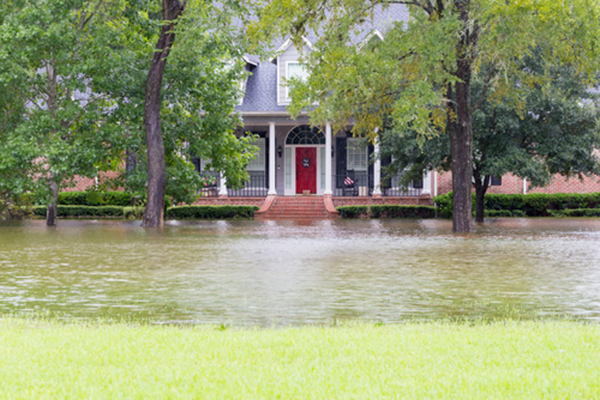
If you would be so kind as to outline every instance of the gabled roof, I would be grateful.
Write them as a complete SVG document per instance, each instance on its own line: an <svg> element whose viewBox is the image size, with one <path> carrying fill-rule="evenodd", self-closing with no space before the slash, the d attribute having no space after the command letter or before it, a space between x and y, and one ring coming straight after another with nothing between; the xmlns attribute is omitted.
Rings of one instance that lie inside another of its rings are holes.
<svg viewBox="0 0 600 400"><path fill-rule="evenodd" d="M251 67L251 75L247 78L245 95L242 104L236 107L236 110L243 113L259 111L286 112L286 107L277 104L277 65L272 63L273 59L261 61L257 55L245 55L244 59ZM372 16L351 39L355 43L361 45L376 36L382 39L387 31L397 22L401 21L406 23L409 19L408 9L402 4L390 4L387 8L378 7ZM273 47L277 53L285 52L293 43L289 37L280 42L278 46ZM313 43L318 42L318 33L310 32L303 39L309 48L313 48Z"/></svg>
<svg viewBox="0 0 600 400"><path fill-rule="evenodd" d="M290 39L292 38L288 38L277 48L276 53L279 54L285 52L293 43L294 42ZM302 38L306 45L312 50L314 47L312 42L305 37L303 36ZM274 61L276 57L273 57L268 61L273 62Z"/></svg>

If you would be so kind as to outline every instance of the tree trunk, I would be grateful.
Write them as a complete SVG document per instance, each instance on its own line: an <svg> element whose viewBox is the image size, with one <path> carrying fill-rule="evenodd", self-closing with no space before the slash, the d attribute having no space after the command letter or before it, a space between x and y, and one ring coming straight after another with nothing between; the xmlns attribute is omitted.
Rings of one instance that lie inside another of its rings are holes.
<svg viewBox="0 0 600 400"><path fill-rule="evenodd" d="M180 16L184 8L184 4L177 0L163 0L163 21L171 21L171 23L163 25L149 71L146 85L144 115L146 135L148 170L148 182L147 201L142 226L147 227L163 227L164 200L166 189L166 174L165 157L160 118L161 98L160 94L164 70L170 50L175 40L174 28L176 19Z"/></svg>
<svg viewBox="0 0 600 400"><path fill-rule="evenodd" d="M457 7L460 11L461 19L463 23L463 30L462 35L458 42L456 51L458 56L457 67L455 74L460 81L455 84L456 116L456 123L449 129L452 161L453 207L453 232L470 232L472 228L472 208L471 204L472 174L472 128L470 96L471 88L471 80L473 57L472 53L477 41L477 29L470 20L468 9L469 1L457 1Z"/></svg>
<svg viewBox="0 0 600 400"><path fill-rule="evenodd" d="M457 122L454 129L450 129L450 139L452 160L451 164L452 168L453 212L453 232L470 232L472 229L472 212L471 199L472 177L472 128L471 117L469 109L470 101L470 70L467 74L463 71L461 79L464 81L456 84Z"/></svg>
<svg viewBox="0 0 600 400"><path fill-rule="evenodd" d="M47 211L46 226L55 226L56 224L57 215L58 195L59 190L58 189L58 185L55 181L51 181L49 185L50 189L52 193L52 202L47 205Z"/></svg>
<svg viewBox="0 0 600 400"><path fill-rule="evenodd" d="M484 223L484 218L485 204L484 202L486 193L490 183L491 175L486 175L482 180L479 174L475 170L474 174L475 182L476 197L475 214L475 221L479 223Z"/></svg>

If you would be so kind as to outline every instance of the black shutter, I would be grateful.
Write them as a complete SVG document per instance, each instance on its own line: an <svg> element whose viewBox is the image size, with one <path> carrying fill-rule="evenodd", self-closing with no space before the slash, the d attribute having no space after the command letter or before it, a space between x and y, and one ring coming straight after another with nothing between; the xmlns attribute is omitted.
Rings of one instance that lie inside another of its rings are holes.
<svg viewBox="0 0 600 400"><path fill-rule="evenodd" d="M368 158L368 186L371 191L374 187L374 165L371 158L374 152L374 147L372 144L368 144L367 150Z"/></svg>
<svg viewBox="0 0 600 400"><path fill-rule="evenodd" d="M270 138L269 137L265 137L265 180L264 185L265 188L269 188L269 170L270 172L269 163L269 153L270 149L269 142Z"/></svg>
<svg viewBox="0 0 600 400"><path fill-rule="evenodd" d="M201 171L201 165L200 158L198 158L194 153L191 158L192 162L192 163L194 166L195 171L199 173L200 175Z"/></svg>
<svg viewBox="0 0 600 400"><path fill-rule="evenodd" d="M385 175L383 171L384 171L384 167L389 166L387 165L391 164L392 160L391 156L387 156L389 157L382 158L381 161L381 189L385 194L385 191L391 187L391 180L390 178L384 179L386 180L383 179Z"/></svg>
<svg viewBox="0 0 600 400"><path fill-rule="evenodd" d="M347 159L346 152L347 141L346 137L336 137L336 169L335 173L336 179L336 188L344 188L343 182L346 176L347 170L346 157Z"/></svg>

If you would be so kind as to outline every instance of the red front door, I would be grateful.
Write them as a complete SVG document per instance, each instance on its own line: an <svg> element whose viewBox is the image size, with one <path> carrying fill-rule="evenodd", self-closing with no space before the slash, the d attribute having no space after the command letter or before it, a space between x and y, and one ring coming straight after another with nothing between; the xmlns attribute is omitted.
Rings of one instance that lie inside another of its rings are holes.
<svg viewBox="0 0 600 400"><path fill-rule="evenodd" d="M311 194L316 194L317 162L316 154L317 154L316 148L296 148L296 193L303 193L304 190L309 190Z"/></svg>

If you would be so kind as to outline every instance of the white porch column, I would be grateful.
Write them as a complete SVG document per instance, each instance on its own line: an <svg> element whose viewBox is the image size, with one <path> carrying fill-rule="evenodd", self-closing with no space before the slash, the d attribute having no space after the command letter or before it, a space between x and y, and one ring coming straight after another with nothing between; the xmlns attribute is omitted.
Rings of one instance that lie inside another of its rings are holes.
<svg viewBox="0 0 600 400"><path fill-rule="evenodd" d="M423 180L423 188L421 194L424 195L431 195L431 171L427 171L425 175L424 173Z"/></svg>
<svg viewBox="0 0 600 400"><path fill-rule="evenodd" d="M527 180L525 177L523 180L523 194L527 194Z"/></svg>
<svg viewBox="0 0 600 400"><path fill-rule="evenodd" d="M275 135L276 137L275 128L275 122L270 122L269 125L269 186L268 195L277 195L276 188L276 150Z"/></svg>
<svg viewBox="0 0 600 400"><path fill-rule="evenodd" d="M381 161L379 155L379 144L377 138L375 138L374 145L374 154L375 160L373 173L374 179L374 183L372 197L382 197L381 188Z"/></svg>
<svg viewBox="0 0 600 400"><path fill-rule="evenodd" d="M326 122L326 143L325 150L326 154L325 165L325 188L324 195L333 195L332 188L332 132L330 122Z"/></svg>
<svg viewBox="0 0 600 400"><path fill-rule="evenodd" d="M218 192L219 197L227 197L228 195L226 183L226 178L223 173L222 171L220 174L220 183L219 194Z"/></svg>

